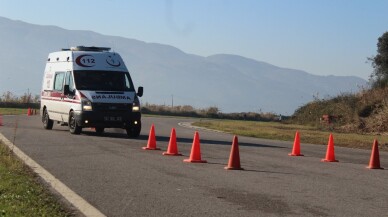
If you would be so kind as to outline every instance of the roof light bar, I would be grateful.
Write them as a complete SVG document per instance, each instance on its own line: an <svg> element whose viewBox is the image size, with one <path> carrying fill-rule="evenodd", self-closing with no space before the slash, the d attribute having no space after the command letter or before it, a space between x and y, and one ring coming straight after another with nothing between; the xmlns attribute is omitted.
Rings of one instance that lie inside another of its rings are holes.
<svg viewBox="0 0 388 217"><path fill-rule="evenodd" d="M112 48L106 47L99 47L91 46L93 47L81 46L77 46L75 47L71 47L70 49L66 48L62 49L62 51L93 51L97 52L108 51Z"/></svg>

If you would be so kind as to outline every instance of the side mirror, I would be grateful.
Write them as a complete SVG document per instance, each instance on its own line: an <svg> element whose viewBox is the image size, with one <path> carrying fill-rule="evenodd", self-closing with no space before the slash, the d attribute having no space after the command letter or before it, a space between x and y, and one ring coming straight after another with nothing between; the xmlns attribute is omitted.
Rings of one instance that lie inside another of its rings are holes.
<svg viewBox="0 0 388 217"><path fill-rule="evenodd" d="M142 97L143 95L143 91L144 91L142 86L140 86L138 87L137 96Z"/></svg>
<svg viewBox="0 0 388 217"><path fill-rule="evenodd" d="M69 95L70 94L70 90L69 85L64 85L63 91L63 95Z"/></svg>

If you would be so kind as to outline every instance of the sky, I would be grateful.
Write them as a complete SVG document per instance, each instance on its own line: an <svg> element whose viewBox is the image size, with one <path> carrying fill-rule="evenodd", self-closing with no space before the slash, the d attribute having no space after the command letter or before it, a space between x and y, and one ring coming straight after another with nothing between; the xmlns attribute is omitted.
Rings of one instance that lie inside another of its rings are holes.
<svg viewBox="0 0 388 217"><path fill-rule="evenodd" d="M119 36L149 42L171 45L178 48L187 53L203 56L208 56L221 53L228 54L235 54L287 68L298 69L317 75L352 75L367 79L374 70L366 59L376 54L376 45L378 37L388 30L388 1L383 0L224 0L80 0L55 1L51 0L0 0L0 16L15 20L19 20L34 24L45 25L53 25L72 30L89 30L106 35Z"/></svg>

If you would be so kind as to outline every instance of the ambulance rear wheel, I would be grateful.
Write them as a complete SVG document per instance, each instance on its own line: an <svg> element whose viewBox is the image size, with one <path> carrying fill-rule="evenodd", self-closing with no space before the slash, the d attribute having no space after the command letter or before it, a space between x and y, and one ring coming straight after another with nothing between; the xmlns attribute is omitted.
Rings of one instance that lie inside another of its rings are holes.
<svg viewBox="0 0 388 217"><path fill-rule="evenodd" d="M133 138L139 137L141 130L141 123L140 120L138 124L131 127L126 128L126 130L128 137Z"/></svg>
<svg viewBox="0 0 388 217"><path fill-rule="evenodd" d="M82 127L78 126L76 121L75 116L73 111L71 111L69 117L69 130L71 134L80 134L82 130Z"/></svg>
<svg viewBox="0 0 388 217"><path fill-rule="evenodd" d="M43 124L44 128L44 129L51 130L53 127L53 119L52 121L49 117L49 115L46 109L44 109L42 119Z"/></svg>

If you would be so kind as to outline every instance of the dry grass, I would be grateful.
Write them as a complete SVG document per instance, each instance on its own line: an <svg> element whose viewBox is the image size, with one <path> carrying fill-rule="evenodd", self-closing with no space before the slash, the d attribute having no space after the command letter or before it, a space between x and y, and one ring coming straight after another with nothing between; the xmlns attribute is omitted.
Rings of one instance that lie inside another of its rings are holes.
<svg viewBox="0 0 388 217"><path fill-rule="evenodd" d="M295 112L292 118L292 123L305 124L325 129L327 127L321 123L321 119L323 115L330 115L336 117L330 127L333 130L337 132L370 133L379 134L388 133L388 87L382 88L368 90L364 90L356 94L342 94L334 98L321 100L318 99L303 106L297 110Z"/></svg>
<svg viewBox="0 0 388 217"><path fill-rule="evenodd" d="M313 126L309 126L293 124L288 124L273 122L264 122L242 121L220 120L203 120L195 123L194 125L223 131L238 135L277 140L292 141L294 140L295 133L298 129L300 133L302 143L306 143L326 145L331 131L325 131ZM387 135L377 135L349 133L342 133L334 132L335 142L336 145L345 147L367 149L371 149L374 138L378 139L380 146L381 151L388 151L388 140Z"/></svg>

